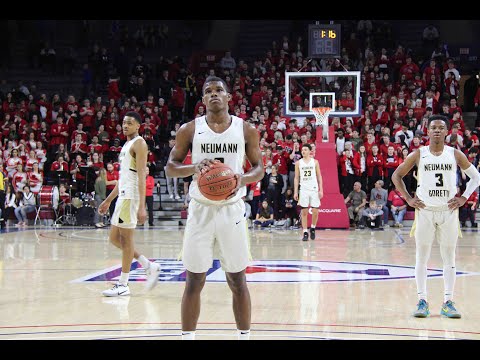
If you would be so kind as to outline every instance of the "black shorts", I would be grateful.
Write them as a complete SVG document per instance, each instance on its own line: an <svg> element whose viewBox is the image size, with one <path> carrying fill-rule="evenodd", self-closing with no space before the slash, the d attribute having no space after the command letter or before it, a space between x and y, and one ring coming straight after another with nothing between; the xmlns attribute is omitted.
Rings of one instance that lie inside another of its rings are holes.
<svg viewBox="0 0 480 360"><path fill-rule="evenodd" d="M193 176L194 175L183 178L183 182L191 183L193 180Z"/></svg>

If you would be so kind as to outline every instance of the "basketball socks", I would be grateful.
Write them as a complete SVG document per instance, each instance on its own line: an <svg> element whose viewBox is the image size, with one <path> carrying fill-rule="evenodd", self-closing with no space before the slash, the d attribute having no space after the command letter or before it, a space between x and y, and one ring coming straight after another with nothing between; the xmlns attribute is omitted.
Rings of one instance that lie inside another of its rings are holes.
<svg viewBox="0 0 480 360"><path fill-rule="evenodd" d="M453 300L453 292L455 283L456 275L456 267L454 266L448 265L443 267L444 287L445 291L444 296L444 302L447 302L449 300Z"/></svg>
<svg viewBox="0 0 480 360"><path fill-rule="evenodd" d="M182 340L195 340L195 331L182 331Z"/></svg>
<svg viewBox="0 0 480 360"><path fill-rule="evenodd" d="M142 266L145 270L149 268L150 266L150 262L144 255L140 255L137 260Z"/></svg>
<svg viewBox="0 0 480 360"><path fill-rule="evenodd" d="M239 330L237 329L238 340L249 340L250 338L250 329L248 330Z"/></svg>
<svg viewBox="0 0 480 360"><path fill-rule="evenodd" d="M121 274L120 278L118 282L123 285L127 285L128 284L129 274L130 273L127 273L121 272Z"/></svg>
<svg viewBox="0 0 480 360"><path fill-rule="evenodd" d="M303 233L307 233L308 235L308 229L305 229L304 227L303 232Z"/></svg>

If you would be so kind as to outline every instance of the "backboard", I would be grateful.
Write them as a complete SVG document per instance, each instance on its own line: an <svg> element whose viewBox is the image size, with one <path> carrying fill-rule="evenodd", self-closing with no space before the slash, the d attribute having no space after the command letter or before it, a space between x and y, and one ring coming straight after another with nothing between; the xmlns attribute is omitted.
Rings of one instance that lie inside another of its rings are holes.
<svg viewBox="0 0 480 360"><path fill-rule="evenodd" d="M359 116L361 112L360 81L360 71L346 71L344 72L285 72L285 102L284 107L286 116L313 116L312 107L322 106L317 103L321 99L327 99L334 104L334 109L329 116Z"/></svg>

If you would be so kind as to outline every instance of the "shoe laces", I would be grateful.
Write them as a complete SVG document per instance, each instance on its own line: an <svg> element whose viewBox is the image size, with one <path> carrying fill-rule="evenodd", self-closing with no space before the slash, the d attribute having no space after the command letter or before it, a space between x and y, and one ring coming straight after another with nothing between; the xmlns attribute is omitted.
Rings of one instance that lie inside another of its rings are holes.
<svg viewBox="0 0 480 360"><path fill-rule="evenodd" d="M449 310L453 311L457 311L455 307L453 302L450 300L448 300L445 304L445 305Z"/></svg>
<svg viewBox="0 0 480 360"><path fill-rule="evenodd" d="M425 310L428 306L427 302L423 299L421 299L418 304L418 310Z"/></svg>

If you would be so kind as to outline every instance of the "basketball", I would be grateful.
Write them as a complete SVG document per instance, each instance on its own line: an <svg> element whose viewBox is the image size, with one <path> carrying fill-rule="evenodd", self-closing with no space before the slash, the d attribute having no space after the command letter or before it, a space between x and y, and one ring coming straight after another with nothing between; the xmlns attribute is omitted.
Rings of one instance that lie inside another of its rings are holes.
<svg viewBox="0 0 480 360"><path fill-rule="evenodd" d="M198 181L198 186L201 193L209 200L218 201L225 200L230 195L232 190L236 188L237 182L233 170L228 166L222 163L217 163L207 172L199 176Z"/></svg>

